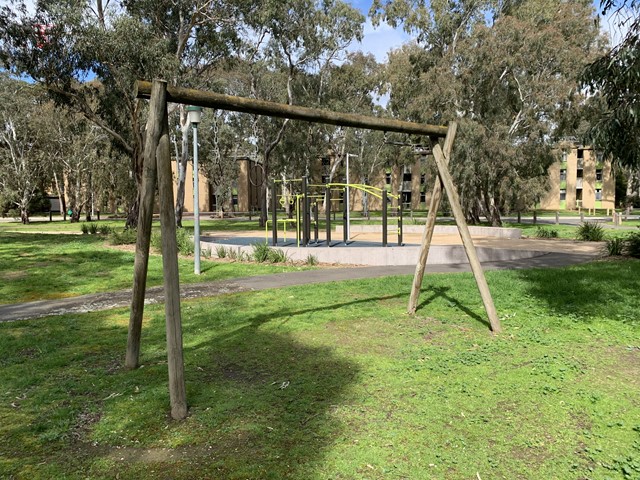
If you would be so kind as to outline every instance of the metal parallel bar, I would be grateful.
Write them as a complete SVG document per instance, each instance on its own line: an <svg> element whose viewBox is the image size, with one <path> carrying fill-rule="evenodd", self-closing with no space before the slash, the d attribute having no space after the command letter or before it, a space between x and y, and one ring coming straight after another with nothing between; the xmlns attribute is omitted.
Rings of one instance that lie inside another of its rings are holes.
<svg viewBox="0 0 640 480"><path fill-rule="evenodd" d="M387 247L387 213L388 209L387 202L387 194L386 190L383 190L382 199L382 243L383 247Z"/></svg>
<svg viewBox="0 0 640 480"><path fill-rule="evenodd" d="M400 201L398 209L398 228L397 232L398 238L398 246L402 246L403 242L403 209L402 202Z"/></svg>
<svg viewBox="0 0 640 480"><path fill-rule="evenodd" d="M191 89L173 86L167 86L167 101L197 106L262 115L328 124L347 127L360 128L390 132L424 135L432 137L446 137L447 127L427 124L421 124L388 118L373 117L284 104ZM135 86L137 98L150 98L151 90L151 81L137 80Z"/></svg>
<svg viewBox="0 0 640 480"><path fill-rule="evenodd" d="M326 191L325 213L326 215L326 238L327 246L330 247L331 245L331 191L327 186Z"/></svg>
<svg viewBox="0 0 640 480"><path fill-rule="evenodd" d="M308 246L310 239L310 226L309 207L310 207L307 188L307 177L303 175L302 179L303 211L303 246L306 247Z"/></svg>
<svg viewBox="0 0 640 480"><path fill-rule="evenodd" d="M272 184L272 229L273 227L272 236L272 245L276 247L278 239L277 236L277 198L275 186L275 180Z"/></svg>
<svg viewBox="0 0 640 480"><path fill-rule="evenodd" d="M319 211L317 199L314 203L313 211L314 219L314 240L316 244L318 243L319 231Z"/></svg>
<svg viewBox="0 0 640 480"><path fill-rule="evenodd" d="M347 192L346 187L343 191L343 240L344 244L348 244L348 210L347 212L348 205L346 195L347 197Z"/></svg>

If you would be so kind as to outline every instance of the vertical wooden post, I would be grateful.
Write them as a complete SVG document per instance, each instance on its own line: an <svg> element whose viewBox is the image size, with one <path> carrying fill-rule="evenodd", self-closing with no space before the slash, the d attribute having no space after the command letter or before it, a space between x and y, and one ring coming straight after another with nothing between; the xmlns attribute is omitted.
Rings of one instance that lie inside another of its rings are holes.
<svg viewBox="0 0 640 480"><path fill-rule="evenodd" d="M180 299L176 231L174 207L173 187L167 106L165 101L163 106L162 115L158 120L162 128L157 151L158 185L159 189L162 241L166 328L166 333L171 413L172 418L179 420L185 418L187 414L187 409L183 354ZM165 89L167 82L162 82Z"/></svg>
<svg viewBox="0 0 640 480"><path fill-rule="evenodd" d="M139 208L138 227L134 268L133 291L128 332L127 347L125 362L126 368L133 369L139 367L139 358L147 274L154 199L156 187L157 168L156 153L161 133L161 121L166 102L166 85L161 83L154 83L152 87L152 93L146 131L141 192L141 202Z"/></svg>
<svg viewBox="0 0 640 480"><path fill-rule="evenodd" d="M436 220L442 197L442 184L438 176L435 181L430 201L427 221L423 232L419 257L416 267L408 308L408 314L414 314L416 310L421 288L428 255L435 227ZM448 164L455 137L457 130L457 122L450 122L444 144L444 148L445 162Z"/></svg>
<svg viewBox="0 0 640 480"><path fill-rule="evenodd" d="M490 322L491 330L495 333L499 333L501 330L500 322L496 312L492 297L489 289L474 245L462 210L458 195L449 172L445 157L442 150L439 145L435 145L433 152L439 175L451 206L466 253L483 301Z"/></svg>

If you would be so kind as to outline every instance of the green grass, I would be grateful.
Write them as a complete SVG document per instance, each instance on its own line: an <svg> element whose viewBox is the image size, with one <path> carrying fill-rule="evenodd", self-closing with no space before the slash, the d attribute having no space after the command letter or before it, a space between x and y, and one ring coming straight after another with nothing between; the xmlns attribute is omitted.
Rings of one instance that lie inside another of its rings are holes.
<svg viewBox="0 0 640 480"><path fill-rule="evenodd" d="M122 369L128 316L126 309L0 324L0 438L0 477L4 478L339 479L636 479L640 473L640 296L640 261L620 259L554 270L495 271L486 273L505 332L499 336L490 336L479 296L470 273L426 276L417 316L404 314L412 278L396 277L236 294L182 303L189 417L183 423L169 420L163 307L147 306L142 341L142 368L129 372Z"/></svg>
<svg viewBox="0 0 640 480"><path fill-rule="evenodd" d="M133 276L134 252L105 246L105 238L101 236L56 234L14 233L0 231L0 303L14 303L34 300L59 298L131 288ZM179 263L181 283L192 283L295 270L303 267L288 265L230 263L202 259L200 276L193 273L193 258L181 257ZM162 285L162 256L152 254L149 261L148 286Z"/></svg>

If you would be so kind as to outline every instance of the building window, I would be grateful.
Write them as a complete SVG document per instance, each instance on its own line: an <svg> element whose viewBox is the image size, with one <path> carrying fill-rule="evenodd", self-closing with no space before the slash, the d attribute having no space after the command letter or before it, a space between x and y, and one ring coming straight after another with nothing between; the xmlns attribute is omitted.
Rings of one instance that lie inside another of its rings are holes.
<svg viewBox="0 0 640 480"><path fill-rule="evenodd" d="M567 170L565 169L561 169L560 172L560 181L566 181L567 175Z"/></svg>
<svg viewBox="0 0 640 480"><path fill-rule="evenodd" d="M420 203L426 203L426 192L421 192L420 195Z"/></svg>
<svg viewBox="0 0 640 480"><path fill-rule="evenodd" d="M329 167L330 165L330 159L327 157L322 157L321 162L322 167Z"/></svg>
<svg viewBox="0 0 640 480"><path fill-rule="evenodd" d="M409 172L405 171L403 174L403 182L411 182L412 178L412 176L411 172Z"/></svg>
<svg viewBox="0 0 640 480"><path fill-rule="evenodd" d="M577 171L577 178L581 178L583 177L583 173L584 173L582 168L579 168Z"/></svg>
<svg viewBox="0 0 640 480"><path fill-rule="evenodd" d="M601 169L597 169L596 172L596 181L601 182L603 179L603 170Z"/></svg>
<svg viewBox="0 0 640 480"><path fill-rule="evenodd" d="M562 201L566 200L566 189L561 189L560 192L560 201Z"/></svg>
<svg viewBox="0 0 640 480"><path fill-rule="evenodd" d="M562 153L562 162L565 163L567 162L568 156L568 152L564 151Z"/></svg>
<svg viewBox="0 0 640 480"><path fill-rule="evenodd" d="M324 184L330 183L329 182L329 175L322 175L321 179L321 183Z"/></svg>
<svg viewBox="0 0 640 480"><path fill-rule="evenodd" d="M388 171L385 175L385 182L388 186L389 185L391 184L391 173L389 172Z"/></svg>
<svg viewBox="0 0 640 480"><path fill-rule="evenodd" d="M422 173L420 177L420 185L424 185L426 182L426 174L424 173Z"/></svg>
<svg viewBox="0 0 640 480"><path fill-rule="evenodd" d="M584 157L584 149L579 148L578 150L577 148L577 158L579 159L583 159Z"/></svg>
<svg viewBox="0 0 640 480"><path fill-rule="evenodd" d="M602 199L602 190L600 189L596 189L595 192L595 198L597 201L601 201Z"/></svg>
<svg viewBox="0 0 640 480"><path fill-rule="evenodd" d="M402 192L402 199L403 207L410 207L411 205L411 199L412 197L411 192Z"/></svg>

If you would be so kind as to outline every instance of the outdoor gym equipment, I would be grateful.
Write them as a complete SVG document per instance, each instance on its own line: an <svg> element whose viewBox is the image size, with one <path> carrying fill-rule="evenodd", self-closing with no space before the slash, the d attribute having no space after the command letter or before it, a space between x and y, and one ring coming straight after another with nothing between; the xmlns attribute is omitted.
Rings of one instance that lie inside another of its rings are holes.
<svg viewBox="0 0 640 480"><path fill-rule="evenodd" d="M389 201L393 198L398 200L397 211L397 243L400 247L403 243L403 210L399 195L389 194L387 190L364 184L334 183L322 184L309 184L307 176L297 179L272 180L272 218L265 224L265 242L268 238L269 224L271 227L273 247L278 244L278 226L282 225L284 241L287 242L287 224L295 225L297 247L308 246L310 242L311 224L314 228L314 241L318 244L318 202L326 199L325 211L326 215L326 246L332 247L332 235L331 202L340 201L340 198L332 198L331 191L339 191L346 195L349 188L360 190L381 200L382 204L382 246L386 247L388 243L388 223ZM349 240L348 236L349 228L348 202L343 200L343 243L348 244ZM294 211L293 218L277 218L278 206L284 207L288 204ZM322 189L322 194L311 194L309 188ZM301 189L294 193L293 184L300 184ZM283 185L282 193L277 193L277 185ZM285 193L284 188L288 184L290 193ZM310 218L313 212L313 220Z"/></svg>

